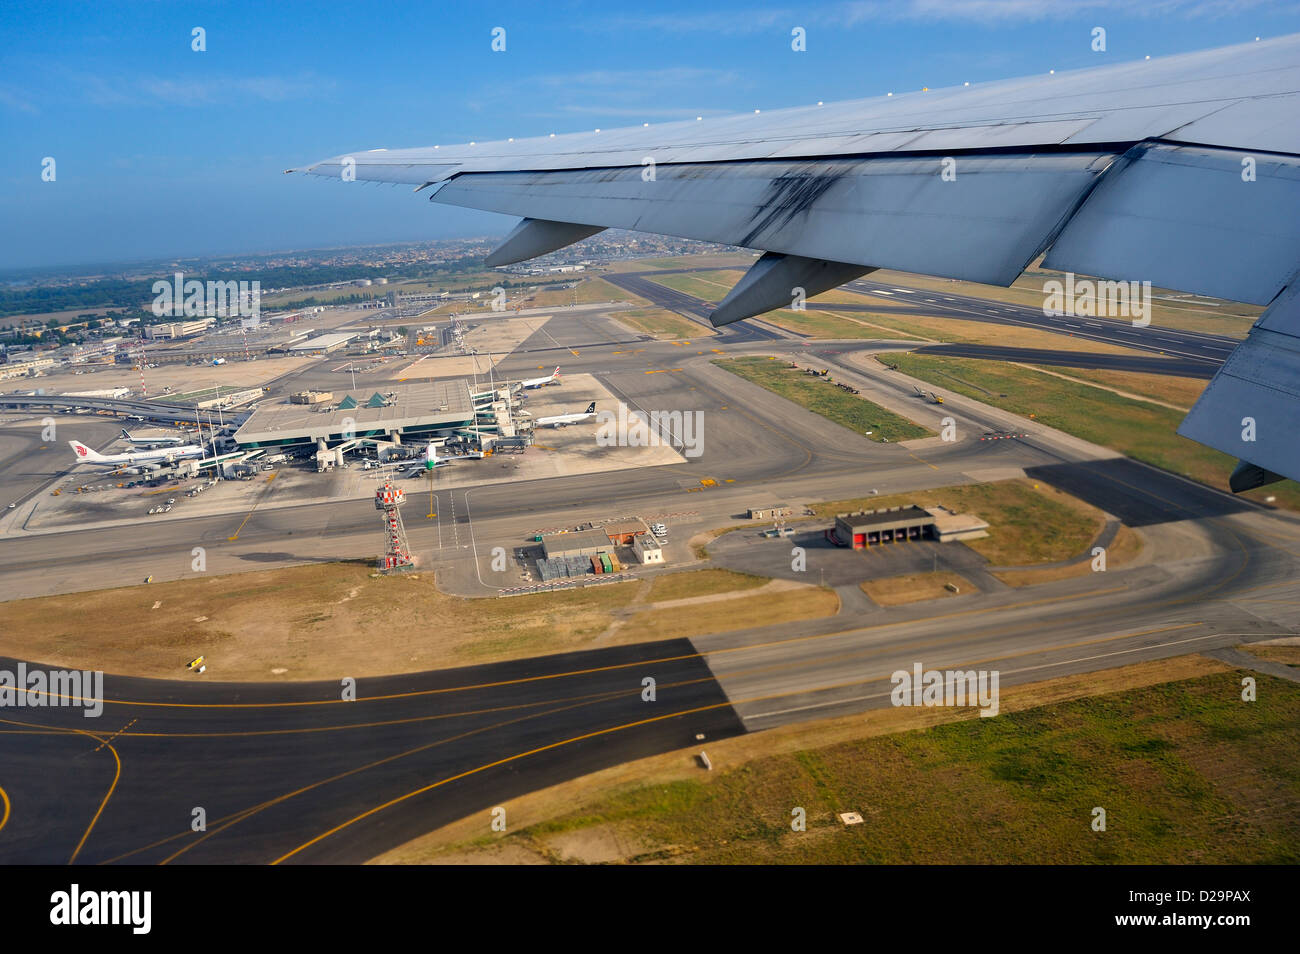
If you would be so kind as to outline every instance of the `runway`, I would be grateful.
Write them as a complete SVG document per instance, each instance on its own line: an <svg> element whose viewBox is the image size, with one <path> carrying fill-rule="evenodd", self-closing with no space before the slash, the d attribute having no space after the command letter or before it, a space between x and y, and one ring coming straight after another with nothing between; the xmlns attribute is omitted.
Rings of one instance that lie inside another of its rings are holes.
<svg viewBox="0 0 1300 954"><path fill-rule="evenodd" d="M1300 522L1127 459L1090 457L1073 441L1024 421L1024 439L878 445L710 365L720 353L773 353L817 358L872 397L908 399L906 379L852 360L872 342L819 342L740 336L697 347L663 342L628 343L612 323L586 315L581 321L555 322L522 344L572 349L566 366L594 374L628 406L703 411L709 428L703 456L680 464L620 472L614 481L576 477L438 491L448 517L410 527L413 546L468 592L492 593L474 577L490 542L518 540L532 527L608 513L685 511L680 528L722 526L755 498L830 499L962 483L1011 468L1075 494L1148 533L1154 559L1115 572L886 611L851 605L837 618L451 670L358 679L355 701L343 701L344 680L306 684L228 684L105 677L106 709L96 720L73 708L5 707L0 724L0 784L12 807L0 836L0 863L361 862L444 823L480 812L488 835L491 808L523 793L650 754L707 747L709 739L888 705L889 673L898 668L997 668L1006 685L1238 644L1300 629ZM77 577L92 587L187 576L192 545L206 546L212 573L330 559L348 559L374 548L375 514L370 500L295 503L258 509L231 540L236 514L0 539L0 576L8 596L58 590L74 553ZM956 396L941 409L967 435L1005 428L1013 416ZM526 350L502 361L503 374L532 370L538 360ZM817 574L819 560L866 559L850 552L809 550L808 573ZM908 413L933 428L940 410L918 401ZM655 701L643 700L646 678L655 680ZM206 817L206 831L191 828L196 808Z"/></svg>
<svg viewBox="0 0 1300 954"><path fill-rule="evenodd" d="M860 306L860 310L881 310L881 304L916 310L925 314L1034 328L1060 334L1217 365L1221 364L1240 342L1236 338L1180 330L1158 325L1136 326L1130 321L1087 316L1045 315L1042 309L951 293L942 293L879 282L864 278L847 284L842 288L872 298L872 304ZM808 307L826 310L845 309L845 305L809 303Z"/></svg>
<svg viewBox="0 0 1300 954"><path fill-rule="evenodd" d="M1182 358L1149 357L1138 355L1099 354L1090 352L1038 349L966 344L940 344L914 348L914 353L1074 368L1108 370L1210 379L1217 370L1218 365L1207 360Z"/></svg>

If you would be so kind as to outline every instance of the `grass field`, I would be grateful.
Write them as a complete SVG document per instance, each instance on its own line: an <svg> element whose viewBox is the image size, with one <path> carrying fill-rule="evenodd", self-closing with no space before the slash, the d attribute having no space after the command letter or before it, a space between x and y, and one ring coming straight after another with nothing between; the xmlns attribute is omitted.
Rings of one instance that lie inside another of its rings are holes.
<svg viewBox="0 0 1300 954"><path fill-rule="evenodd" d="M654 275L646 276L649 280L695 297L703 301L716 302L721 301L742 276L744 272L729 270L698 273L678 273L659 276Z"/></svg>
<svg viewBox="0 0 1300 954"><path fill-rule="evenodd" d="M572 303L585 304L613 301L640 301L636 297L611 284L600 278L588 276L580 278L576 287L569 289L545 289L533 292L512 291L511 296L518 303L529 308L567 305ZM526 303L523 298L531 298Z"/></svg>
<svg viewBox="0 0 1300 954"><path fill-rule="evenodd" d="M926 600L970 594L978 591L967 580L955 573L947 571L911 574L865 581L859 587L879 606L901 605ZM949 584L958 588L958 593L948 589Z"/></svg>
<svg viewBox="0 0 1300 954"><path fill-rule="evenodd" d="M780 731L709 746L717 771L665 771L667 757L640 766L619 770L618 781L584 785L575 802L543 793L515 816L528 821L507 835L481 836L451 846L459 860L605 861L718 864L993 864L1294 864L1300 861L1300 733L1300 685L1258 674L1259 702L1242 703L1239 671L1218 671L1030 708L1013 708L1017 690L1004 688L1002 713L987 719L944 711L952 720L911 731L866 735L870 721L895 722L910 711L872 712L855 727L816 723L788 729L810 745L782 752ZM440 860L435 838L428 838L387 855L384 861ZM846 828L837 817L848 810L862 814L866 823ZM1091 829L1096 806L1106 809L1106 831ZM804 809L807 830L791 830L793 809ZM1165 670L1210 668L1173 660L1157 664ZM1110 673L1086 677L1093 684L1122 681ZM824 740L855 729L861 736L827 744ZM475 827L455 826L462 832L486 830L485 813Z"/></svg>
<svg viewBox="0 0 1300 954"><path fill-rule="evenodd" d="M767 578L721 569L705 569L659 575L653 579L646 598L646 602L659 602L752 589L768 583Z"/></svg>
<svg viewBox="0 0 1300 954"><path fill-rule="evenodd" d="M728 267L746 269L756 261L757 256L751 253L739 252L713 252L703 254L645 258L616 262L604 267L608 271L618 273L648 271L656 269L670 269L712 267Z"/></svg>
<svg viewBox="0 0 1300 954"><path fill-rule="evenodd" d="M1065 560L1083 553L1105 525L1105 514L1088 504L1049 486L1023 479L964 485L892 495L868 497L814 504L813 508L818 517L829 518L840 512L896 506L912 503L921 506L942 505L952 510L974 514L989 523L989 537L965 541L965 545L984 556L993 566L1021 566Z"/></svg>
<svg viewBox="0 0 1300 954"><path fill-rule="evenodd" d="M1089 558L1066 566L1032 567L1027 569L992 571L993 575L1009 586L1018 587L1027 586L1084 576L1094 572L1093 559ZM1126 526L1120 526L1115 538L1106 549L1106 569L1114 569L1133 561L1142 550L1143 543L1136 531Z"/></svg>
<svg viewBox="0 0 1300 954"><path fill-rule="evenodd" d="M161 583L0 603L0 654L64 668L100 669L120 674L168 678L185 677L185 663L203 653L212 678L223 680L300 680L408 672L745 628L835 614L839 601L833 592L810 586L765 593L760 601L747 599L746 592L769 582L763 578L717 570L671 574L655 579L498 599L465 599L440 593L431 574L384 577L374 575L369 562L324 564ZM736 597L647 611L645 603L730 593Z"/></svg>
<svg viewBox="0 0 1300 954"><path fill-rule="evenodd" d="M185 674L184 663L200 654L208 655L211 678L253 680L282 678L271 671L284 668L286 679L332 678L341 673L357 677L522 656L587 646L609 628L615 611L631 602L639 584L611 584L575 591L493 600L466 600L439 593L430 574L373 578L370 564L325 564L248 573L233 577L210 577L0 603L0 654L77 668L98 668L117 673L177 678ZM357 633L382 633L382 638L358 640Z"/></svg>
<svg viewBox="0 0 1300 954"><path fill-rule="evenodd" d="M876 321L876 316L862 313L846 313L842 314L820 311L795 311L787 309L761 315L762 319L787 330L819 338L838 339L892 339L925 340L917 335L906 333Z"/></svg>
<svg viewBox="0 0 1300 954"><path fill-rule="evenodd" d="M1049 376L1061 376L1099 387L1175 406L1188 411L1210 382L1204 379L1100 369L1083 369L1058 366L1030 366Z"/></svg>
<svg viewBox="0 0 1300 954"><path fill-rule="evenodd" d="M648 308L615 312L610 315L615 321L639 332L662 338L680 338L703 337L715 335L717 330L708 328L665 309Z"/></svg>
<svg viewBox="0 0 1300 954"><path fill-rule="evenodd" d="M839 598L833 589L815 586L802 586L753 597L742 592L731 598L696 603L669 609L647 609L628 617L623 631L636 635L636 641L647 639L665 639L691 635L699 635L833 616L840 610Z"/></svg>
<svg viewBox="0 0 1300 954"><path fill-rule="evenodd" d="M870 430L870 440L895 442L930 436L932 432L893 412L843 390L824 380L787 367L785 362L759 357L715 360L711 363L760 386L861 435Z"/></svg>
<svg viewBox="0 0 1300 954"><path fill-rule="evenodd" d="M1081 383L1042 374L1007 363L911 354L890 354L888 361L910 376L963 393L975 399L1034 419L1067 433L1116 450L1138 460L1223 490L1236 463L1233 458L1175 434L1184 415L1180 411L1130 399ZM1300 509L1300 485L1291 480L1250 491L1245 495L1257 499L1275 495L1278 504L1289 509ZM992 395L961 382L973 384L991 391Z"/></svg>
<svg viewBox="0 0 1300 954"><path fill-rule="evenodd" d="M1121 354L1150 356L1150 354L1118 346L1036 329L971 320L928 316L898 315L872 313L855 313L857 317L891 331L898 337L913 337L933 343L959 343L1076 351L1098 354Z"/></svg>

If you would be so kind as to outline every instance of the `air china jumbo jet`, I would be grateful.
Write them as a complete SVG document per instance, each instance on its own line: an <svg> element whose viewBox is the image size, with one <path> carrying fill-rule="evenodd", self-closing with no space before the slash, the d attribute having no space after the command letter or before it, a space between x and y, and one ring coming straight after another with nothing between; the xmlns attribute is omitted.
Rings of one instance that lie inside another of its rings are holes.
<svg viewBox="0 0 1300 954"><path fill-rule="evenodd" d="M538 418L535 422L536 426L564 427L570 424L580 423L589 419L595 415L596 405L594 400L584 412L577 412Z"/></svg>
<svg viewBox="0 0 1300 954"><path fill-rule="evenodd" d="M436 203L517 215L523 220L485 260L492 268L536 258L613 227L756 249L764 253L708 317L718 327L790 305L792 287L814 296L880 268L1006 286L1042 255L1045 269L1267 306L1245 341L1235 347L1177 432L1241 459L1229 483L1236 492L1300 474L1300 388L1300 79L1300 34L1221 48L1049 74L857 100L541 137L408 149L377 149L323 160L298 170L340 181L404 182ZM655 176L643 175L646 156L654 157Z"/></svg>
<svg viewBox="0 0 1300 954"><path fill-rule="evenodd" d="M524 389L535 389L555 383L560 383L560 369L558 365L550 376L522 380L517 387Z"/></svg>
<svg viewBox="0 0 1300 954"><path fill-rule="evenodd" d="M81 443L74 440L69 442L76 455L76 463L83 463L101 467L124 468L154 468L180 460L199 458L205 455L204 447L197 445L189 445L110 455L103 455Z"/></svg>

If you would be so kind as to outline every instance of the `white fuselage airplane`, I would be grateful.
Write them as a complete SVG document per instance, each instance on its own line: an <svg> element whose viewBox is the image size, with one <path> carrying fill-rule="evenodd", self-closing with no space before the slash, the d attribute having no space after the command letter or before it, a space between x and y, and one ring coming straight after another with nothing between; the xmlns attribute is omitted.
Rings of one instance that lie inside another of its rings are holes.
<svg viewBox="0 0 1300 954"><path fill-rule="evenodd" d="M141 438L133 437L126 429L122 429L121 434L123 440L133 445L145 447L170 447L183 444L185 439L180 437L169 436L150 438Z"/></svg>
<svg viewBox="0 0 1300 954"><path fill-rule="evenodd" d="M95 466L121 468L158 466L180 460L198 458L204 456L205 452L201 445L189 445L146 451L130 452L122 454L103 455L75 440L69 442L76 455L76 462L90 464Z"/></svg>
<svg viewBox="0 0 1300 954"><path fill-rule="evenodd" d="M594 416L596 405L594 401L588 407L586 411L550 416L539 418L535 421L535 426L542 426L561 427L586 421Z"/></svg>
<svg viewBox="0 0 1300 954"><path fill-rule="evenodd" d="M560 382L560 369L558 365L550 376L522 380L518 386L525 389L534 389Z"/></svg>
<svg viewBox="0 0 1300 954"><path fill-rule="evenodd" d="M426 446L425 463L407 468L407 476L417 476L422 473L460 462L471 458L450 457L438 458L436 452L436 444L430 443Z"/></svg>

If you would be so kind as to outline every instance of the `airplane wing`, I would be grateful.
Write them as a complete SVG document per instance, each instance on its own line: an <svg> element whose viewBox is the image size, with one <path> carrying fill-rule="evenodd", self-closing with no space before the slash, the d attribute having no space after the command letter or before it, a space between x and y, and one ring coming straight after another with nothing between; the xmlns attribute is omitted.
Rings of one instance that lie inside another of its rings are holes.
<svg viewBox="0 0 1300 954"><path fill-rule="evenodd" d="M353 153L294 170L337 179L411 184L435 202L522 216L523 220L487 261L498 266L545 254L612 226L762 250L763 255L709 317L718 326L788 305L797 286L812 296L880 267L1007 286L1041 253L1048 268L1270 306L1182 424L1178 432L1243 459L1232 483L1238 491L1300 470L1300 281L1300 34L1225 48L1057 74L759 113L535 138Z"/></svg>

